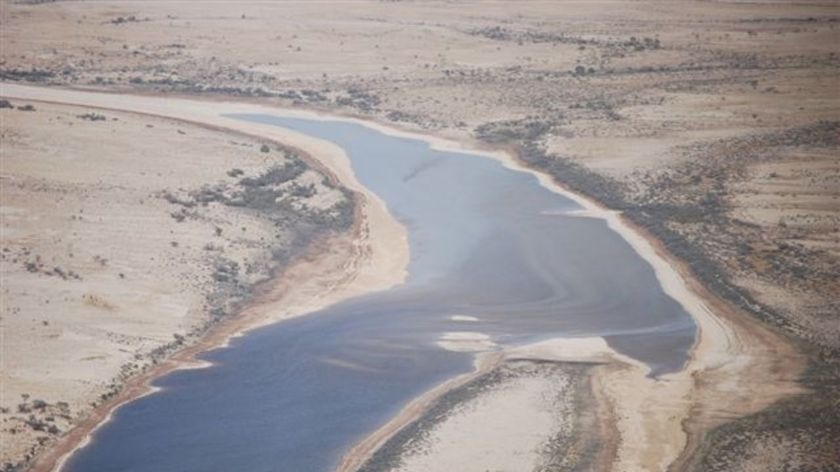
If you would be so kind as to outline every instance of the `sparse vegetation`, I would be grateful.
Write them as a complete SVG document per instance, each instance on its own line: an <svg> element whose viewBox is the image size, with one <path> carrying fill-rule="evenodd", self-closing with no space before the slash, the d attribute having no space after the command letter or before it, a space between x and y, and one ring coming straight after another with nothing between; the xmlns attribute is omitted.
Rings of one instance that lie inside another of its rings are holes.
<svg viewBox="0 0 840 472"><path fill-rule="evenodd" d="M120 25L128 23L134 23L144 21L151 21L147 18L142 20L133 15L128 16L119 16L110 20L110 24Z"/></svg>
<svg viewBox="0 0 840 472"><path fill-rule="evenodd" d="M83 120L94 121L106 121L107 117L101 114L90 112L92 113L87 113L79 115L78 116L79 118Z"/></svg>

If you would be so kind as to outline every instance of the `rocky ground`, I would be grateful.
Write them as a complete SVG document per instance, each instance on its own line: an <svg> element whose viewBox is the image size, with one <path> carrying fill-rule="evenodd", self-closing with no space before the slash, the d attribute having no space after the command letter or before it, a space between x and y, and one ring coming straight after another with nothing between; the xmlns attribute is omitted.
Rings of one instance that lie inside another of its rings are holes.
<svg viewBox="0 0 840 472"><path fill-rule="evenodd" d="M206 3L199 10L193 3L27 2L2 4L0 75L2 80L114 90L233 97L365 116L408 128L515 149L525 163L554 175L563 184L615 208L659 238L671 252L687 262L701 280L723 298L800 341L813 363L803 382L818 392L716 430L697 459L697 470L809 470L837 461L826 446L840 438L839 357L840 243L840 9L836 4L759 2L596 2L438 3L361 1L349 3Z"/></svg>

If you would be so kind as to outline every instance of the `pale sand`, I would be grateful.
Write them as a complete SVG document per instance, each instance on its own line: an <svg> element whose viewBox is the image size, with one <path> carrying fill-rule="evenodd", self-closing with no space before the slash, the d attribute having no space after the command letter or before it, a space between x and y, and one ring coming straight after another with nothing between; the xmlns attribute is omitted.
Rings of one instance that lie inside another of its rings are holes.
<svg viewBox="0 0 840 472"><path fill-rule="evenodd" d="M469 410L456 414L424 435L425 447L417 454L403 458L405 467L396 470L421 470L432 471L455 470L532 470L543 459L538 451L569 418L559 421L551 415L559 413L548 408L535 398L558 394L563 387L547 379L536 379L511 388L494 391L486 403L483 399ZM643 365L612 350L601 337L553 339L515 347L500 352L481 352L476 355L475 371L442 383L410 403L397 415L370 436L346 453L337 469L338 472L352 472L362 465L397 432L417 419L445 393L462 386L513 360L602 363L613 362L632 366L639 371L643 370ZM469 340L481 337L480 333L450 333ZM480 468L494 463L505 467ZM488 446L492 446L493 453L488 455ZM561 409L570 406L563 404L556 407ZM452 464L459 464L452 470Z"/></svg>
<svg viewBox="0 0 840 472"><path fill-rule="evenodd" d="M552 448L550 442L569 438L575 434L575 418L574 385L570 376L545 366L519 363L520 367L509 367L502 380L492 382L473 397L459 403L448 409L443 420L429 428L428 433L414 439L400 455L400 464L395 470L406 472L449 470L468 472L540 470Z"/></svg>
<svg viewBox="0 0 840 472"><path fill-rule="evenodd" d="M589 216L603 219L630 244L654 269L663 289L686 309L698 325L698 336L690 360L683 370L654 380L646 377L647 370L636 363L624 363L622 368L601 369L608 378L601 382L614 411L619 435L614 470L663 470L676 461L700 431L725 419L757 411L778 399L801 391L794 381L804 364L791 345L767 329L750 322L720 302L695 282L681 264L668 258L664 251L625 222L618 213L605 210L593 202L567 191L544 175L522 168L510 153L495 151L475 151L475 146L411 133L369 123L363 123L388 134L426 140L436 149L468 151L497 159L509 167L533 173L545 187L575 200L587 209ZM221 127L286 142L304 148L317 150L316 157L334 171L345 185L363 191L353 176L347 160L336 147L279 128L221 118L220 113L268 113L322 119L323 115L305 111L279 109L250 104L105 94L41 88L4 84L2 92L4 96L73 103L159 115ZM401 416L350 452L343 471L363 462L359 449L370 451L418 414L430 398L465 379L459 378L443 385L411 404ZM357 290L375 285L390 286L371 268L390 267L384 274L404 273L404 262L395 260L384 252L380 256L372 255L371 262L350 285ZM374 196L371 206L382 205ZM375 215L368 215L373 229ZM397 243L405 250L405 239Z"/></svg>
<svg viewBox="0 0 840 472"><path fill-rule="evenodd" d="M498 410L499 405L513 406L524 398L533 398L537 392L549 392L557 386L536 382L521 387L494 392L491 405L472 415L462 415L429 432L428 439L432 446L424 450L423 457L414 457L405 470L450 470L454 454L460 454L459 468L468 464L482 464L487 444L506 441L510 449L496 448L496 453L507 452L504 456L492 455L494 460L507 464L507 468L489 470L530 470L540 457L533 452L550 437L550 433L557 424L552 421L546 422L543 429L525 437L514 433L524 426L528 428L528 422L523 420L529 415L543 422L549 412L542 405L522 404L522 411ZM392 419L346 453L337 469L338 472L351 472L356 470L401 429L420 418L423 413L445 393L462 386L493 370L509 360L540 360L600 363L614 361L641 365L635 361L614 352L603 339L597 338L553 339L496 352L479 352L476 356L474 371L442 383L411 402ZM486 338L479 333L447 333L467 341ZM462 346L445 344L440 346L451 350L476 351L481 349L458 349ZM452 449L451 444L460 444L460 448Z"/></svg>
<svg viewBox="0 0 840 472"><path fill-rule="evenodd" d="M0 86L0 96L12 98L80 105L92 108L110 109L163 117L232 131L255 137L276 141L302 150L322 166L322 170L332 174L346 187L364 197L360 203L362 220L359 240L354 243L354 251L365 257L354 258L352 263L344 268L352 279L340 284L342 293L326 295L320 286L313 292L300 293L300 301L284 300L264 323L269 323L331 304L352 294L386 289L402 282L405 278L408 258L408 244L405 229L389 213L384 202L359 183L352 170L350 162L343 150L332 143L278 127L222 117L223 114L247 113L271 113L294 117L316 118L310 113L232 102L215 102L130 95L124 95L31 87L5 83Z"/></svg>
<svg viewBox="0 0 840 472"><path fill-rule="evenodd" d="M111 109L158 116L215 127L275 141L304 150L349 189L364 195L365 199L362 203L364 241L358 249L370 253L363 266L352 268L356 275L352 283L345 288L353 293L387 288L401 282L405 278L408 256L407 236L404 228L390 216L383 201L360 184L354 174L349 160L341 148L331 143L275 126L253 123L221 116L225 114L248 113L273 113L291 117L324 118L309 112L281 109L238 102L214 102L194 100L91 92L33 87L5 83L0 86L0 96L13 98L81 105L94 108Z"/></svg>

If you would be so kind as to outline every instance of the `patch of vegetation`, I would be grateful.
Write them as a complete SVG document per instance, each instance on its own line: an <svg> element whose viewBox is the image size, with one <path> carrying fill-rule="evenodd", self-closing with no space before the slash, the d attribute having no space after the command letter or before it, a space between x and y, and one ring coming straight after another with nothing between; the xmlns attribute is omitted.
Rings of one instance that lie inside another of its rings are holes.
<svg viewBox="0 0 840 472"><path fill-rule="evenodd" d="M343 107L355 108L365 112L370 112L375 110L381 102L380 98L371 92L363 90L360 88L352 87L347 89L344 95L338 96L335 100L336 105Z"/></svg>
<svg viewBox="0 0 840 472"><path fill-rule="evenodd" d="M119 16L110 20L109 23L117 25L120 25L128 23L135 23L145 21L150 21L150 18L138 19L134 14L129 16Z"/></svg>
<svg viewBox="0 0 840 472"><path fill-rule="evenodd" d="M28 70L20 69L8 69L0 68L0 80L17 81L36 82L41 83L50 81L55 75L53 72L48 70L35 68L34 67Z"/></svg>
<svg viewBox="0 0 840 472"><path fill-rule="evenodd" d="M290 188L289 193L291 196L301 198L309 198L313 196L317 193L314 184L302 185L297 183L293 183Z"/></svg>
<svg viewBox="0 0 840 472"><path fill-rule="evenodd" d="M635 37L631 37L624 45L638 51L642 51L648 49L661 49L661 43L659 39L646 37L639 39Z"/></svg>
<svg viewBox="0 0 840 472"><path fill-rule="evenodd" d="M248 213L259 220L273 224L284 243L269 248L266 259L249 263L243 268L237 262L223 256L224 247L206 243L204 249L211 259L213 290L206 296L205 307L213 322L238 311L254 291L261 280L267 280L319 235L346 230L354 220L354 197L347 191L342 191L345 198L330 208L324 209L311 208L304 202L318 193L316 187L311 184L304 185L294 181L309 169L293 150L281 149L285 157L284 164L271 166L256 176L244 177L244 172L237 168L225 173L236 181L224 181L185 193L162 192L157 196L180 208L171 215L179 221L183 221L187 218L202 218L202 209L209 205L220 205ZM222 237L223 229L217 226L213 229L216 237Z"/></svg>
<svg viewBox="0 0 840 472"><path fill-rule="evenodd" d="M106 121L107 117L104 115L96 113L90 112L91 113L80 114L82 115L77 115L77 117L83 120L94 121Z"/></svg>
<svg viewBox="0 0 840 472"><path fill-rule="evenodd" d="M240 181L240 185L251 188L258 187L262 187L278 185L288 182L298 177L308 169L303 161L298 158L294 158L280 166L273 166L259 176L254 178L245 178Z"/></svg>
<svg viewBox="0 0 840 472"><path fill-rule="evenodd" d="M485 142L515 147L520 159L529 166L553 176L563 185L573 191L594 197L613 208L623 210L626 206L624 196L625 191L622 184L610 178L593 172L568 158L547 154L540 140L553 128L553 124L537 119L525 119L489 123L476 128L475 133L478 138Z"/></svg>

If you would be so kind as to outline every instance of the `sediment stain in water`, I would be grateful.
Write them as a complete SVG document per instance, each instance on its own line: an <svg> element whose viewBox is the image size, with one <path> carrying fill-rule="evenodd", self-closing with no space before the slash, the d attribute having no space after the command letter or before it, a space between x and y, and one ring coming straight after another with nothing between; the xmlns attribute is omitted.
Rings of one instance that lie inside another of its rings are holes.
<svg viewBox="0 0 840 472"><path fill-rule="evenodd" d="M263 115L237 115L233 118L281 126L336 143L347 152L359 181L384 200L393 214L408 227L411 252L408 281L401 287L344 301L312 315L259 329L203 357L216 363L208 369L175 372L155 382L164 389L118 409L112 421L99 430L89 446L79 451L68 463L69 471L327 471L335 466L344 451L395 414L407 401L446 379L471 369L471 354L442 349L435 343L458 332L480 333L485 346L518 344L556 336L604 336L616 350L649 364L654 375L676 370L684 364L694 339L694 324L678 303L664 294L651 267L602 220L575 216L578 204L539 185L534 175L505 168L501 163L481 156L432 150L422 141L389 136L355 123L301 120Z"/></svg>

